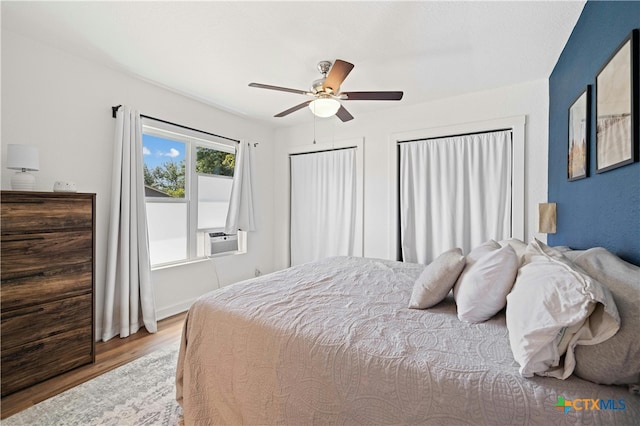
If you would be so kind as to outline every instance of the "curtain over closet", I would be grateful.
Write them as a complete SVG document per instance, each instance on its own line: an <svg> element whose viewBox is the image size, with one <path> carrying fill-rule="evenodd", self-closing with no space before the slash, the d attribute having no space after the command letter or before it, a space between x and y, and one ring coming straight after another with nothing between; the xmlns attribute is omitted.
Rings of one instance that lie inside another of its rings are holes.
<svg viewBox="0 0 640 426"><path fill-rule="evenodd" d="M290 155L291 189L291 217L290 240L291 266L331 256L354 254L355 225L356 217L356 161L355 148L296 155Z"/></svg>
<svg viewBox="0 0 640 426"><path fill-rule="evenodd" d="M511 237L512 169L512 143L511 130L400 143L400 186L399 190L400 214L400 235L403 260L409 262L428 263L444 251L454 247L461 247L466 254L474 247L490 239L500 240Z"/></svg>
<svg viewBox="0 0 640 426"><path fill-rule="evenodd" d="M106 341L118 334L122 337L126 337L136 332L141 327L140 320L151 334L157 331L155 304L151 279L149 248L148 244L143 170L142 143L142 126L139 112L121 105L116 115L116 121L109 229L108 236L107 262L102 340Z"/></svg>

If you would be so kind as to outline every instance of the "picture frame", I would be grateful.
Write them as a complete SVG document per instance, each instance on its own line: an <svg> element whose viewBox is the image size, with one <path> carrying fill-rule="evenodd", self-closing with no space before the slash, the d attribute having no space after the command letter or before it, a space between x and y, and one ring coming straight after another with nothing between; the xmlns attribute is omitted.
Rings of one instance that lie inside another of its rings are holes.
<svg viewBox="0 0 640 426"><path fill-rule="evenodd" d="M638 115L639 84L638 77L638 30L634 29L617 48L597 74L596 81L596 172L601 173L638 161L638 126L639 122Z"/></svg>
<svg viewBox="0 0 640 426"><path fill-rule="evenodd" d="M568 132L567 177L570 182L588 177L589 165L589 155L591 110L591 86L587 85L586 87L573 102L569 108Z"/></svg>

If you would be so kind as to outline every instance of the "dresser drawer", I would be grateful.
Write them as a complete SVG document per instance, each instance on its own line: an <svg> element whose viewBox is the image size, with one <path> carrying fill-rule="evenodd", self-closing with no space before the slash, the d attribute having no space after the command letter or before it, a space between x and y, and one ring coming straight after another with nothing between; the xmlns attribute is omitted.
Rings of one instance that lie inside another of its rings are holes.
<svg viewBox="0 0 640 426"><path fill-rule="evenodd" d="M74 329L65 333L32 342L19 347L2 350L1 356L2 366L2 396L6 395L80 366L93 362L93 345L91 339L92 334L90 326Z"/></svg>
<svg viewBox="0 0 640 426"><path fill-rule="evenodd" d="M93 198L87 197L83 199L66 197L60 198L49 195L35 194L24 195L19 193L2 193L1 227L3 233L9 232L14 233L51 231L66 229L93 228Z"/></svg>
<svg viewBox="0 0 640 426"><path fill-rule="evenodd" d="M91 328L93 311L92 306L93 302L91 293L84 295L10 311L3 311L1 315L1 331L2 339L0 344L2 353L12 348L27 345L31 342L60 334L75 328Z"/></svg>
<svg viewBox="0 0 640 426"><path fill-rule="evenodd" d="M59 300L92 292L93 286L93 262L86 262L80 264L47 269L35 275L6 279L2 278L2 297L0 298L1 308L3 312L28 306Z"/></svg>
<svg viewBox="0 0 640 426"><path fill-rule="evenodd" d="M62 267L91 262L93 254L93 233L91 229L81 231L40 233L17 235L3 235L1 250L2 257L1 274L3 280L40 274L52 268L60 269Z"/></svg>

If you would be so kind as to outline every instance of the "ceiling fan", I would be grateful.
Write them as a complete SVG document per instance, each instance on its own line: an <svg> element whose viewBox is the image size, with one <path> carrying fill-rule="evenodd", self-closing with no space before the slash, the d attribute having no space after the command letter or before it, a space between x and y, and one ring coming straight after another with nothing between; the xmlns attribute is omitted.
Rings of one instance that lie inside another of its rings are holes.
<svg viewBox="0 0 640 426"><path fill-rule="evenodd" d="M311 90L307 91L276 86L257 83L249 83L251 87L281 91L305 95L313 98L277 114L273 117L283 117L308 106L316 116L329 117L335 114L343 123L355 118L341 105L340 101L362 100L374 100L397 101L402 99L403 91L374 91L340 92L340 86L354 67L351 63L336 58L333 64L329 61L320 61L317 67L323 77L314 81L311 86Z"/></svg>

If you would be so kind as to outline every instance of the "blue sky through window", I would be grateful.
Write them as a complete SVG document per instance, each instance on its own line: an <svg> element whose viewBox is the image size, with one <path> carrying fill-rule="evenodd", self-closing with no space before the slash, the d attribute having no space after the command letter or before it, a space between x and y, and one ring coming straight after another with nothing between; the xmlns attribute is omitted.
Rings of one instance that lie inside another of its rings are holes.
<svg viewBox="0 0 640 426"><path fill-rule="evenodd" d="M167 162L171 161L178 163L185 158L185 143L150 135L143 134L143 151L144 161L150 170Z"/></svg>

